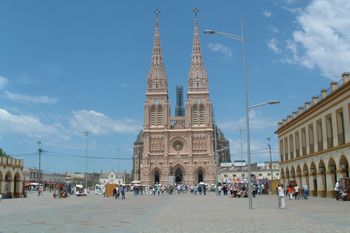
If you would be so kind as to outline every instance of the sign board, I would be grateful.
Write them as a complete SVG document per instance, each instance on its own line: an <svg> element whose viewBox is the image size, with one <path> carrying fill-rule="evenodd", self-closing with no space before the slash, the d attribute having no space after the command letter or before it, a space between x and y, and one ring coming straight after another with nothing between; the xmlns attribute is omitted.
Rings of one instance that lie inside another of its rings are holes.
<svg viewBox="0 0 350 233"><path fill-rule="evenodd" d="M232 165L232 163L231 162L225 162L227 163L222 163L221 162L220 167L231 167Z"/></svg>
<svg viewBox="0 0 350 233"><path fill-rule="evenodd" d="M246 166L246 164L245 160L235 160L233 164L233 166L238 167Z"/></svg>

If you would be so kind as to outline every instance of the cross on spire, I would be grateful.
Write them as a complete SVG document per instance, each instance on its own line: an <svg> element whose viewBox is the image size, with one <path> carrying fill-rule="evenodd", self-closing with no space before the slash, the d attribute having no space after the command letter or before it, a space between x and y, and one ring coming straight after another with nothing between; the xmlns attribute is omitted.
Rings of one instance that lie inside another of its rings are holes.
<svg viewBox="0 0 350 233"><path fill-rule="evenodd" d="M158 17L160 13L159 9L158 8L153 12L157 15L155 16Z"/></svg>
<svg viewBox="0 0 350 233"><path fill-rule="evenodd" d="M193 11L195 14L195 16L196 18L199 11L199 9L198 8L194 8Z"/></svg>

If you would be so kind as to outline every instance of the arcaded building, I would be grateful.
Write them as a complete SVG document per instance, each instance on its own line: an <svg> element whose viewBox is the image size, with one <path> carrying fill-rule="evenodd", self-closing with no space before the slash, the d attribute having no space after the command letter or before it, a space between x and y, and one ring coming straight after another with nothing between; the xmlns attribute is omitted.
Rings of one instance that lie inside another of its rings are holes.
<svg viewBox="0 0 350 233"><path fill-rule="evenodd" d="M23 162L24 161L13 158L4 156L0 156L0 193L4 199L5 197L9 198L18 197L22 197L23 195L24 178L23 175Z"/></svg>
<svg viewBox="0 0 350 233"><path fill-rule="evenodd" d="M323 197L335 197L334 189L336 181L340 178L349 176L350 144L350 80L349 73L343 73L342 78L339 82L332 82L328 89L322 89L320 95L313 97L311 102L307 102L295 112L279 123L277 132L279 141L280 164L281 170L281 180L286 186L290 180L296 181L299 186L308 185L311 195Z"/></svg>
<svg viewBox="0 0 350 233"><path fill-rule="evenodd" d="M152 62L147 78L146 98L144 104L144 127L138 136L134 145L133 168L133 179L140 180L143 185L152 185L156 183L160 183L165 185L176 183L196 184L200 182L212 183L216 183L217 164L219 160L230 160L229 155L228 142L224 137L222 133L217 130L213 118L213 113L212 104L209 97L208 80L200 45L197 14L195 18L191 66L188 74L187 83L187 99L185 105L182 104L182 86L178 86L176 90L177 95L175 116L171 116L170 105L168 93L168 83L167 76L165 71L161 49L158 16L158 12L156 12L156 22L153 47ZM225 148L222 153L216 157L214 147Z"/></svg>

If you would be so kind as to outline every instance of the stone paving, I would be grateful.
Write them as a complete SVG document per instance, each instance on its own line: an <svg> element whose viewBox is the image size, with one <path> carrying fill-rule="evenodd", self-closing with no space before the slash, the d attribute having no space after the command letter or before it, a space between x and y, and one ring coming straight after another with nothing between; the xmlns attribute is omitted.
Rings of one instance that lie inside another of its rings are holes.
<svg viewBox="0 0 350 233"><path fill-rule="evenodd" d="M307 200L286 200L286 209L277 209L277 197L273 195L259 196L253 199L253 210L248 210L248 198L231 198L217 195L210 193L206 196L193 196L189 194L166 196L134 196L128 192L125 200L120 200L90 194L86 197L77 197L73 196L63 199L54 199L48 192L39 198L34 194L22 199L8 199L0 201L0 233L11 233L84 232L101 233L118 232L122 233L141 232L147 233L180 232L186 233L191 232L276 232L328 232L350 232L350 202L336 201L332 199L311 198Z"/></svg>

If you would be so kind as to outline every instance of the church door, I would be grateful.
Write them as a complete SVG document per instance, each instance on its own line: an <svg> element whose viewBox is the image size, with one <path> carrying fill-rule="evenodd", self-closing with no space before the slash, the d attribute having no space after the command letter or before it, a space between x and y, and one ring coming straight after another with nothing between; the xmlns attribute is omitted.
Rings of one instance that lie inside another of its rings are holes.
<svg viewBox="0 0 350 233"><path fill-rule="evenodd" d="M160 176L158 171L155 171L154 180L154 182L159 184L160 182Z"/></svg>
<svg viewBox="0 0 350 233"><path fill-rule="evenodd" d="M181 169L178 168L175 173L175 182L178 183L182 183L183 178L182 177L182 173Z"/></svg>
<svg viewBox="0 0 350 233"><path fill-rule="evenodd" d="M199 170L198 173L198 183L203 182L203 174L202 170Z"/></svg>

